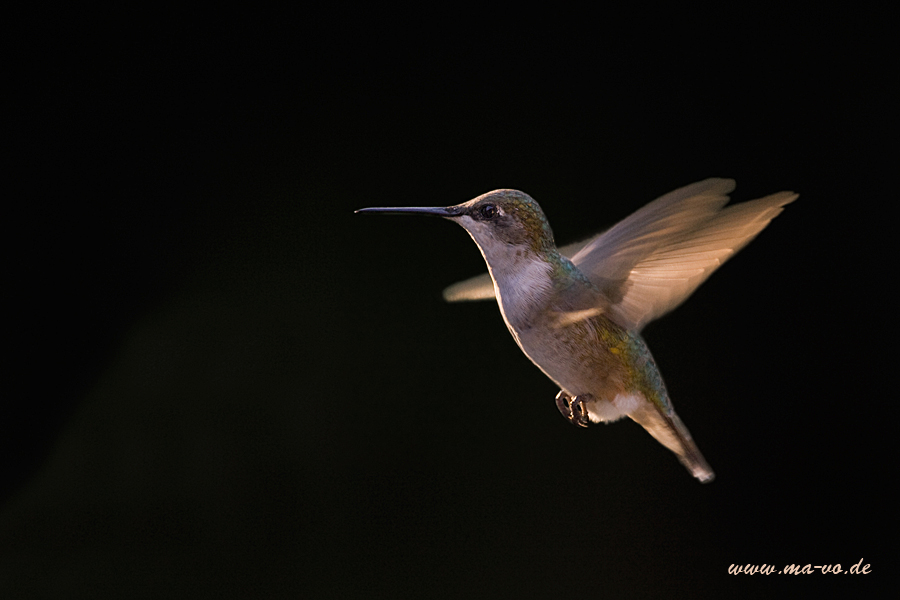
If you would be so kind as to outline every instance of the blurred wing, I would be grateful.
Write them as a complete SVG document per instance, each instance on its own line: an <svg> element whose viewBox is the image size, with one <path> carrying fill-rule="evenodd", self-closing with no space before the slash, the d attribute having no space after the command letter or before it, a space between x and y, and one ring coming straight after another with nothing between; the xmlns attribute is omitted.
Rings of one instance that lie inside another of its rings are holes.
<svg viewBox="0 0 900 600"><path fill-rule="evenodd" d="M469 301L495 299L495 294L492 280L488 272L481 275L453 284L443 290L443 298L448 302ZM570 258L592 241L598 236L595 236L586 240L567 245L559 248L560 253Z"/></svg>
<svg viewBox="0 0 900 600"><path fill-rule="evenodd" d="M447 287L443 291L443 297L448 302L468 301L492 299L496 298L494 289L493 282L489 273L484 274L459 282Z"/></svg>
<svg viewBox="0 0 900 600"><path fill-rule="evenodd" d="M734 188L734 180L712 178L678 189L650 203L593 240L572 258L573 262L609 300L608 317L624 327L636 330L673 309L684 300L724 262L748 243L789 203L798 197L790 192L783 192L725 208L729 194Z"/></svg>

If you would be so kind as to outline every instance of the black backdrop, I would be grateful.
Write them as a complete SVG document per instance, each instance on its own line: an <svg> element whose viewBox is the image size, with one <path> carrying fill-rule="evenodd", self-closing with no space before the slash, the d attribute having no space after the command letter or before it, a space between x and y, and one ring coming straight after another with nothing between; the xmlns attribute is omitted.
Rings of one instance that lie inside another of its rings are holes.
<svg viewBox="0 0 900 600"><path fill-rule="evenodd" d="M411 15L233 15L133 14L25 19L18 28L26 43L15 49L10 181L26 184L11 196L8 295L14 299L3 429L0 584L4 597L592 597L801 595L828 589L863 596L885 581L893 564L885 546L895 523L886 489L896 466L886 448L893 422L881 287L892 277L885 260L891 241L881 228L894 194L879 158L890 137L888 48L869 32L878 15L809 18L782 12L706 18L656 14L586 23L578 16L531 25L478 15L465 26L402 23ZM484 270L478 251L461 229L441 220L353 215L364 205L452 205L501 186L522 189L540 201L562 243L605 228L660 194L710 176L734 177L737 202L788 188L802 196L678 310L645 331L678 409L719 477L707 487L696 483L668 452L630 421L578 431L559 418L554 387L514 346L493 303L446 305L439 296L443 286ZM854 565L870 563L870 575L729 576L730 564Z"/></svg>

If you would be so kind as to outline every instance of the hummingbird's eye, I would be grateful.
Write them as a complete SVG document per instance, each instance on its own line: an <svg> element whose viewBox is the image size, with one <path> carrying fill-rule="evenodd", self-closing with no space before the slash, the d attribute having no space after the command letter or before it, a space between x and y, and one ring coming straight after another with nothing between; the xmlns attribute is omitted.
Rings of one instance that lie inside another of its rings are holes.
<svg viewBox="0 0 900 600"><path fill-rule="evenodd" d="M496 205L490 204L486 204L480 208L480 212L481 216L485 219L492 219L500 214L500 210Z"/></svg>

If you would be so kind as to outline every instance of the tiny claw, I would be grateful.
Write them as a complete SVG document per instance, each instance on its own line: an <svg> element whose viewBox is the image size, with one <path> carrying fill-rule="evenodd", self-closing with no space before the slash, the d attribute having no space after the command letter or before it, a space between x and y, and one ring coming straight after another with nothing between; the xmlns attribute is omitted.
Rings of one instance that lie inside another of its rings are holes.
<svg viewBox="0 0 900 600"><path fill-rule="evenodd" d="M585 403L593 398L591 394L584 394L573 397L561 390L556 397L556 404L561 413L568 421L574 425L582 427L587 427L589 423L589 418Z"/></svg>
<svg viewBox="0 0 900 600"><path fill-rule="evenodd" d="M572 409L570 403L571 397L564 391L560 390L556 397L556 403L559 410L564 417L568 420L572 421Z"/></svg>
<svg viewBox="0 0 900 600"><path fill-rule="evenodd" d="M586 406L586 402L592 399L591 394L582 394L573 398L570 403L572 410L572 422L577 425L583 427L587 427L589 423L589 418Z"/></svg>

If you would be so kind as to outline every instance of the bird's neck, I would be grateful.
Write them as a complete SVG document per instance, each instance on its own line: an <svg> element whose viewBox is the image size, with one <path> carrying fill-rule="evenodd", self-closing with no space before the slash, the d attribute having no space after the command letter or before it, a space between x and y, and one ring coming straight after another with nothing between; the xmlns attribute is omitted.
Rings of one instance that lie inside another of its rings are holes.
<svg viewBox="0 0 900 600"><path fill-rule="evenodd" d="M491 257L485 256L494 284L496 294L505 320L511 328L528 327L534 320L536 316L546 311L562 289L572 284L577 272L569 260L561 256L555 248L548 252L536 253L523 247L509 246L508 248L493 252Z"/></svg>

